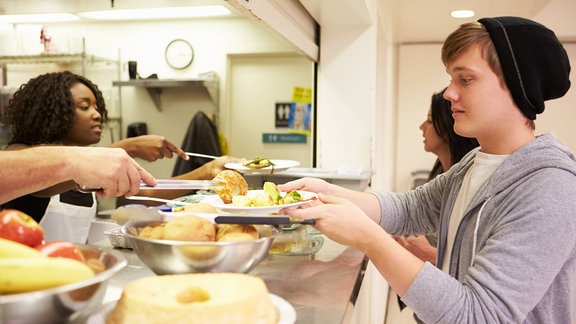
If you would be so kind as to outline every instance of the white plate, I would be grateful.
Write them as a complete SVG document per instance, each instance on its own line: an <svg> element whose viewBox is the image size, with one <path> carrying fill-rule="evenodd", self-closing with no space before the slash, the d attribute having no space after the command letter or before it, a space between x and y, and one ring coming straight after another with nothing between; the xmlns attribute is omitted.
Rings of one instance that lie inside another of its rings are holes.
<svg viewBox="0 0 576 324"><path fill-rule="evenodd" d="M256 207L237 207L232 204L225 204L218 195L211 196L206 198L202 202L210 204L216 208L224 212L234 213L263 214L276 213L285 208L293 208L301 205L307 203L309 199L317 196L317 194L311 192L299 190L298 191L304 201L299 202L290 204ZM264 192L264 190L247 190L247 196L252 198L258 194ZM281 192L282 197L287 193Z"/></svg>
<svg viewBox="0 0 576 324"><path fill-rule="evenodd" d="M293 306L289 302L282 298L278 296L273 294L269 294L273 304L275 305L278 310L279 314L278 324L293 324L296 322L297 316L296 312Z"/></svg>
<svg viewBox="0 0 576 324"><path fill-rule="evenodd" d="M289 302L278 296L273 294L269 294L271 300L278 310L279 316L278 324L295 324L297 317L296 312L293 306ZM99 310L91 314L88 318L86 322L88 324L105 324L108 314L113 310L116 305L117 301L113 301L102 305Z"/></svg>
<svg viewBox="0 0 576 324"><path fill-rule="evenodd" d="M254 173L259 174L270 174L284 171L290 168L296 167L300 165L300 162L292 160L277 160L271 159L270 161L276 165L273 167L271 166L259 169L253 169L243 166L242 163L230 162L225 164L225 168L232 169L244 174L250 174Z"/></svg>

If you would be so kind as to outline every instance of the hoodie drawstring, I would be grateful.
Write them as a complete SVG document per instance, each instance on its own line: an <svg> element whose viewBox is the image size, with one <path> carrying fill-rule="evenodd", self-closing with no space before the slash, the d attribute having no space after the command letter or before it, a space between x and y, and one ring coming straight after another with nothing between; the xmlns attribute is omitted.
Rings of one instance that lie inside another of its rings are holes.
<svg viewBox="0 0 576 324"><path fill-rule="evenodd" d="M482 215L483 210L486 205L494 196L492 196L485 200L480 209L477 218L474 231L473 242L472 251L472 255L470 263L470 266L472 266L474 261L476 252L477 238L479 227L480 222Z"/></svg>

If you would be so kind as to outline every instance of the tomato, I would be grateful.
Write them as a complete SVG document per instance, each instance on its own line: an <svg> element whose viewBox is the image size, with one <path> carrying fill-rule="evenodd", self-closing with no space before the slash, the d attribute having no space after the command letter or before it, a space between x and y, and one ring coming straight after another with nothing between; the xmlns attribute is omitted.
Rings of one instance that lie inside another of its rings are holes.
<svg viewBox="0 0 576 324"><path fill-rule="evenodd" d="M84 262L86 261L83 254L76 244L66 241L51 241L36 246L35 248L41 252L41 254L50 257L62 257L74 259Z"/></svg>

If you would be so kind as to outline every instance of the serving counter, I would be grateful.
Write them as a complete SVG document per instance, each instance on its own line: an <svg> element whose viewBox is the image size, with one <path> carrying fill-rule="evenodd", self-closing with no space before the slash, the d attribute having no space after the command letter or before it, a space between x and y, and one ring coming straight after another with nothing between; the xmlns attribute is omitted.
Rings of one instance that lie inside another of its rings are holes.
<svg viewBox="0 0 576 324"><path fill-rule="evenodd" d="M363 275L365 263L363 254L357 250L339 244L323 236L324 243L319 251L315 255L296 256L270 255L253 270L249 274L261 277L265 281L270 292L289 302L295 309L297 316L297 323L346 323L351 318ZM141 262L136 254L131 249L120 249L128 261L128 265L110 280L103 303L111 302L119 299L124 285L128 282L138 278L155 275L148 267ZM106 239L93 244L99 246L111 247L110 242Z"/></svg>

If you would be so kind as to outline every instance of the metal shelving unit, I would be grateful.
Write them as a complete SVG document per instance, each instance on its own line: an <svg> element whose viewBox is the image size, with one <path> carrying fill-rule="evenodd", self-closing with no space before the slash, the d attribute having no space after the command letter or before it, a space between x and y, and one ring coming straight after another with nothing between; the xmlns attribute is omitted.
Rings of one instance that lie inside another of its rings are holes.
<svg viewBox="0 0 576 324"><path fill-rule="evenodd" d="M101 63L105 63L118 64L118 61L104 58L84 53L77 53L75 54L49 54L29 55L7 56L0 56L0 65L25 64L56 64L61 65L82 64L82 74L85 74L88 64Z"/></svg>
<svg viewBox="0 0 576 324"><path fill-rule="evenodd" d="M161 98L162 93L165 88L201 87L205 89L218 108L219 104L219 95L218 91L219 87L219 81L216 73L211 72L203 74L198 78L192 79L140 79L125 81L117 81L113 82L113 86L132 86L145 88L159 112L163 109Z"/></svg>
<svg viewBox="0 0 576 324"><path fill-rule="evenodd" d="M120 72L120 61L118 60L110 59L88 54L86 51L85 39L82 42L82 52L78 53L52 54L23 55L7 56L0 56L0 66L2 69L2 81L0 84L7 85L7 71L9 65L19 65L42 64L53 64L65 66L81 64L81 71L82 75L86 75L87 68L89 64L104 63L117 65L118 69L118 75Z"/></svg>
<svg viewBox="0 0 576 324"><path fill-rule="evenodd" d="M117 78L120 77L121 64L119 59L117 60L97 56L86 53L84 41L83 43L83 51L79 53L53 54L22 55L8 56L0 56L0 68L2 72L0 84L4 85L8 84L7 76L10 66L21 65L48 64L54 64L64 68L81 65L81 75L87 75L88 66L99 64L105 64L112 65L117 69L118 73ZM121 127L122 129L121 114L121 105L120 108L120 116L116 118L110 118L109 121L118 123L118 127L119 137L122 138ZM113 142L114 140L114 136L111 129L111 136Z"/></svg>

